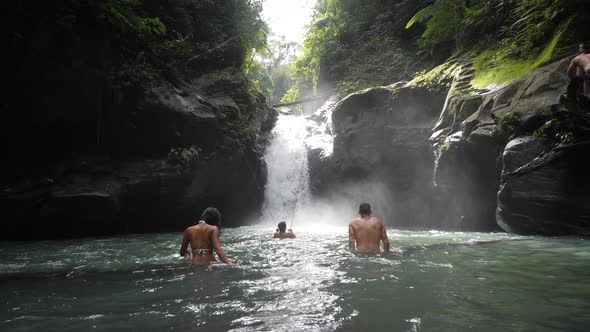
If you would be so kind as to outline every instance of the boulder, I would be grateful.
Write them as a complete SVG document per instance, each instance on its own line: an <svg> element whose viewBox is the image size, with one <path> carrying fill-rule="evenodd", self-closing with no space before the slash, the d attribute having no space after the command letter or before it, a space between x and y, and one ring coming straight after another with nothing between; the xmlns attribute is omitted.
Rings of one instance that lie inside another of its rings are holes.
<svg viewBox="0 0 590 332"><path fill-rule="evenodd" d="M370 201L382 201L382 197L392 197L381 210L381 216L388 222L400 227L430 227L431 223L433 179L432 165L435 159L428 140L431 135L430 131L444 102L444 96L422 87L417 87L406 84L371 88L351 94L338 102L332 114L332 120L334 132L334 150L329 162L323 162L329 166L329 180L322 183L325 188L335 188L344 189L334 184L347 183L353 187L372 188L374 183L379 183L379 191L362 194Z"/></svg>
<svg viewBox="0 0 590 332"><path fill-rule="evenodd" d="M351 171L368 172L380 167L395 154L395 150L389 150L393 147L411 148L426 143L430 135L429 131L444 100L442 96L432 95L428 89L406 85L402 87L394 86L371 88L351 94L338 103L332 115L332 119L334 130L334 158L340 165L344 173ZM393 159L403 159L399 156Z"/></svg>

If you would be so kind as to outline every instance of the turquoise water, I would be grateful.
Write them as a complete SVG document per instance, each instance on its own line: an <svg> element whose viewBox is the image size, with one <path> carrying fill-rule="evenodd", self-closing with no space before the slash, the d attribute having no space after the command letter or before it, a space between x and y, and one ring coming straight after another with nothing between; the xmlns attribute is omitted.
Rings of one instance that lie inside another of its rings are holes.
<svg viewBox="0 0 590 332"><path fill-rule="evenodd" d="M233 265L214 264L208 267L189 267L177 255L181 234L140 235L95 239L0 244L0 290L1 294L0 331L57 330L75 331L131 329L157 331L175 329L218 331L349 331L372 330L407 331L586 331L590 322L590 241L585 239L521 237L504 234L388 231L393 248L392 253L369 257L355 257L347 253L347 227L296 228L297 240L277 240L272 238L273 227L244 227L222 230L222 243Z"/></svg>

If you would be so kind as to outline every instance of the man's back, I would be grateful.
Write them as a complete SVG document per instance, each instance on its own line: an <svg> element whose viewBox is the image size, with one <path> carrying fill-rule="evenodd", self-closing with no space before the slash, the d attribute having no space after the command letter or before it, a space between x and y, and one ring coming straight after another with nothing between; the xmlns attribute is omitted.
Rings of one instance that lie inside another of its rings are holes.
<svg viewBox="0 0 590 332"><path fill-rule="evenodd" d="M585 54L581 54L575 57L574 60L573 60L578 67L579 69L583 71L590 70L590 54L586 53Z"/></svg>
<svg viewBox="0 0 590 332"><path fill-rule="evenodd" d="M577 77L584 77L589 70L590 72L590 53L582 53L573 58L568 69L568 76L570 80L574 80Z"/></svg>
<svg viewBox="0 0 590 332"><path fill-rule="evenodd" d="M290 230L286 232L284 232L276 231L274 234L274 238L285 239L285 238L289 238L293 239L296 238L295 234Z"/></svg>
<svg viewBox="0 0 590 332"><path fill-rule="evenodd" d="M351 252L355 251L355 241L357 251L362 252L380 252L380 241L383 241L384 250L389 251L389 242L387 236L385 227L383 223L380 219L375 217L366 216L364 217L355 219L350 223L349 230L349 247Z"/></svg>

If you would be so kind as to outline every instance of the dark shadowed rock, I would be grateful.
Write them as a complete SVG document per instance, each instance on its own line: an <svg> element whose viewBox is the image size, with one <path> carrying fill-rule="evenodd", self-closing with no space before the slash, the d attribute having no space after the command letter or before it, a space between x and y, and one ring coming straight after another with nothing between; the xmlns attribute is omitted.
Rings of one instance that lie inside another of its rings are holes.
<svg viewBox="0 0 590 332"><path fill-rule="evenodd" d="M498 195L497 220L499 225L507 231L523 234L558 235L576 234L581 235L590 235L590 174L587 167L590 160L590 144L586 142L566 146L562 146L552 149L541 140L528 137L521 137L512 141L506 146L503 156L504 167L502 173L502 181Z"/></svg>
<svg viewBox="0 0 590 332"><path fill-rule="evenodd" d="M498 157L502 148L490 134L491 129L482 128L472 134L470 141L447 142L439 152L439 156L436 161L435 174L436 191L435 198L437 205L440 226L449 229L492 231L498 229L495 219L496 197L500 170Z"/></svg>
<svg viewBox="0 0 590 332"><path fill-rule="evenodd" d="M257 216L263 197L263 188L266 178L264 161L255 153L235 152L231 154L214 156L197 162L191 169L183 169L164 160L157 159L123 162L106 159L69 162L62 167L62 174L57 176L50 182L44 180L15 187L0 194L0 217L5 230L2 234L2 238L42 239L105 235L127 233L167 231L179 231L196 221L207 206L217 206L223 214L223 226L238 226Z"/></svg>
<svg viewBox="0 0 590 332"><path fill-rule="evenodd" d="M340 165L343 172L354 171L366 172L382 165L395 154L395 150L388 150L393 147L403 147L411 150L425 143L430 135L429 131L435 118L439 111L443 101L442 96L432 95L428 89L408 86L401 87L378 87L365 90L349 95L337 104L332 116L335 137L334 142L334 158Z"/></svg>
<svg viewBox="0 0 590 332"><path fill-rule="evenodd" d="M169 82L161 82L160 85L142 90L125 90L121 97L114 100L113 111L105 112L105 118L102 125L101 138L111 151L119 157L124 159L160 156L167 153L171 148L197 145L206 151L213 151L217 142L216 137L220 136L220 127L218 117L219 110L210 103L206 101L187 85L175 86Z"/></svg>
<svg viewBox="0 0 590 332"><path fill-rule="evenodd" d="M87 235L98 235L105 234L105 231L116 227L115 218L119 212L118 197L112 194L107 192L76 190L76 192L68 192L67 189L53 192L41 208L40 213L40 223L37 228L30 229L31 235L36 234L32 237L47 238L56 237L65 237Z"/></svg>
<svg viewBox="0 0 590 332"><path fill-rule="evenodd" d="M80 115L73 116L73 120L56 123L58 138L48 135L46 145L52 147L47 155L34 155L35 161L15 155L10 164L5 165L1 176L0 219L5 231L0 235L3 239L90 236L136 232L179 231L196 220L207 206L217 206L223 214L225 226L240 226L260 213L264 192L266 165L261 154L278 114L266 104L263 96L247 90L243 76L234 74L229 85L217 75L211 74L190 84L179 79L159 82L149 87L118 87L109 92L102 91L101 107L92 109L87 122L79 122ZM172 148L188 148L193 146L200 148L198 159L188 166L173 164L166 157ZM23 155L32 150L29 142L16 141L12 149ZM246 128L256 129L249 140L241 139ZM60 145L61 136L71 138L72 144ZM75 133L80 131L88 133L77 142ZM64 95L57 95L58 102L63 102ZM87 103L95 103L96 99L88 99ZM78 106L78 96L72 96Z"/></svg>

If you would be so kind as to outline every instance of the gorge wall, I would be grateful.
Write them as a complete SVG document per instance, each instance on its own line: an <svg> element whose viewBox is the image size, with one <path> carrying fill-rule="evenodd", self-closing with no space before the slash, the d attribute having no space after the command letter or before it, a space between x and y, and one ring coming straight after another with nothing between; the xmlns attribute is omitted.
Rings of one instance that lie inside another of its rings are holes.
<svg viewBox="0 0 590 332"><path fill-rule="evenodd" d="M42 238L170 230L179 230L194 221L207 206L217 206L223 213L225 226L238 225L261 209L266 166L262 158L266 138L276 119L276 112L261 99L256 103L243 102L248 98L241 75L237 72L230 80L220 81L214 74L199 78L188 85L174 85L167 80L147 90L115 91L102 91L114 98L109 100L75 99L82 113L88 112L87 122L69 117L68 121L43 129L35 127L34 121L9 122L13 129L4 128L4 141L24 154L3 164L3 189L0 195L0 207L5 238L33 237ZM251 129L254 140L248 142L226 130L242 130L237 126L228 129L228 115L245 118ZM108 104L98 114L95 103ZM33 138L41 141L27 144ZM175 148L179 153L170 153Z"/></svg>
<svg viewBox="0 0 590 332"><path fill-rule="evenodd" d="M342 190L352 183L383 182L391 195L391 209L381 209L380 214L391 225L400 227L487 231L502 230L526 234L558 235L563 234L588 234L590 219L585 203L588 196L588 178L582 170L586 162L588 116L580 109L569 110L567 96L568 82L564 76L572 57L568 57L548 64L515 81L493 89L475 89L464 83L474 76L469 65L458 67L446 89L428 87L417 81L367 89L352 94L339 101L329 115L310 117L320 123L331 115L334 139L332 155L316 148L310 150L310 175L315 196L322 197ZM564 135L573 139L567 144L558 139ZM560 132L550 128L562 128Z"/></svg>
<svg viewBox="0 0 590 332"><path fill-rule="evenodd" d="M309 144L311 188L317 198L333 199L345 195L376 203L375 212L393 226L414 228L483 231L507 231L528 234L587 234L590 219L582 202L587 195L586 177L579 172L586 159L576 153L587 148L588 104L577 97L579 82L568 82L567 67L578 44L590 40L587 23L590 12L584 1L471 1L437 0L421 2L390 0L371 2L338 2L319 0L302 58L296 63L304 75L298 78L303 87L321 87L325 80L346 96L329 111L324 110L311 116L313 135L329 135L333 140L333 149Z"/></svg>

